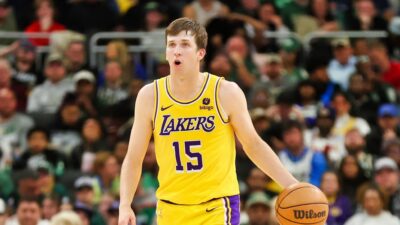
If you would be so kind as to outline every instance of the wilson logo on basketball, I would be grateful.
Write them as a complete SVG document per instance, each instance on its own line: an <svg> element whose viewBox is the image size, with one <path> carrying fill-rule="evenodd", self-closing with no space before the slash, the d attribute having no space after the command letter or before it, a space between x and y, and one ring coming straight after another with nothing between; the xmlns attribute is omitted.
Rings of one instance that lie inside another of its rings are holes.
<svg viewBox="0 0 400 225"><path fill-rule="evenodd" d="M305 210L293 210L294 214L294 217L297 219L309 219L325 217L326 215L326 211L315 212L311 209L307 211Z"/></svg>

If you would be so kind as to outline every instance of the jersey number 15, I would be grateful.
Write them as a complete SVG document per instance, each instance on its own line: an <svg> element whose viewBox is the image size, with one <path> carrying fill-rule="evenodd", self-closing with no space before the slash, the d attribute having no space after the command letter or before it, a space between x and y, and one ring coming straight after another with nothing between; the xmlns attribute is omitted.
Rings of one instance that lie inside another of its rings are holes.
<svg viewBox="0 0 400 225"><path fill-rule="evenodd" d="M199 141L185 141L184 144L185 155L192 161L186 163L186 171L189 172L194 172L199 171L203 168L203 164L202 155L198 152L192 152L191 150L194 148L201 147L201 142ZM176 164L177 162L176 168L177 172L184 172L184 167L181 160L180 153L180 149L179 142L173 142L172 144L175 152ZM191 162L197 161L197 163L193 163Z"/></svg>

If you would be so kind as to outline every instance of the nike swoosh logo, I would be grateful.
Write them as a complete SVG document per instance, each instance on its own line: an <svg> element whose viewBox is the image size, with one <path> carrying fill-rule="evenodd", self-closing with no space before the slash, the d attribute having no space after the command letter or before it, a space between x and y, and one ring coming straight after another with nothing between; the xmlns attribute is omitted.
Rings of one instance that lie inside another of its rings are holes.
<svg viewBox="0 0 400 225"><path fill-rule="evenodd" d="M216 209L217 207L210 209L206 209L206 212L210 212Z"/></svg>
<svg viewBox="0 0 400 225"><path fill-rule="evenodd" d="M161 110L162 111L167 110L169 108L173 106L174 105L170 105L166 107L163 107L162 105Z"/></svg>

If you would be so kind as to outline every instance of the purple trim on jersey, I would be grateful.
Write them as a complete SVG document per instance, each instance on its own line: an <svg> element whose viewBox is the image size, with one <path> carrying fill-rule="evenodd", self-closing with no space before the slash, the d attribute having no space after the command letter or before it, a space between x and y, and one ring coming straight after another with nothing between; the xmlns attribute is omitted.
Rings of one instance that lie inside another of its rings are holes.
<svg viewBox="0 0 400 225"><path fill-rule="evenodd" d="M201 92L200 93L196 98L191 101L187 102L182 102L176 99L170 94L168 86L168 76L165 80L165 85L166 91L169 97L174 101L181 104L190 104L196 101L202 96L204 92L207 87L207 86L210 76L208 73L203 87L202 88Z"/></svg>
<svg viewBox="0 0 400 225"><path fill-rule="evenodd" d="M215 91L214 95L215 93L215 103L218 114L221 120L224 124L226 124L230 121L225 121L223 117L219 107L218 104L218 98L219 82L223 79L222 77L218 79L216 83Z"/></svg>
<svg viewBox="0 0 400 225"><path fill-rule="evenodd" d="M231 212L230 219L230 224L233 225L239 225L240 223L240 197L239 195L236 195L228 197L229 199L229 203L230 207L229 208L231 209L230 214Z"/></svg>
<svg viewBox="0 0 400 225"><path fill-rule="evenodd" d="M229 225L229 210L227 200L226 198L223 198L225 210L225 215L226 213L225 217L226 221L225 222L226 225Z"/></svg>
<svg viewBox="0 0 400 225"><path fill-rule="evenodd" d="M156 122L157 115L158 109L158 100L159 102L158 97L159 97L158 94L158 83L156 79L155 84L155 89L156 93L154 94L156 95L155 98L156 96L155 100L156 98L155 102L156 100L155 105L156 103L155 107L155 111L153 117L153 121L152 126L153 124L153 129L154 131L156 124L155 126Z"/></svg>

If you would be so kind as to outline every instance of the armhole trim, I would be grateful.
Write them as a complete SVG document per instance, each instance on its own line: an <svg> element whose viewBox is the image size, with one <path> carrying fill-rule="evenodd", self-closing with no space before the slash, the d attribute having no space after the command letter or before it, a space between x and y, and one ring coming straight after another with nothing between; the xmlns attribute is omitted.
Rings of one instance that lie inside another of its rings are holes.
<svg viewBox="0 0 400 225"><path fill-rule="evenodd" d="M158 87L158 80L155 80L154 83L154 99L155 105L153 113L153 120L152 122L153 130L155 129L156 117L157 119L158 105L159 94Z"/></svg>
<svg viewBox="0 0 400 225"><path fill-rule="evenodd" d="M224 118L224 114L226 117L226 115L223 110L223 109L218 100L219 100L218 93L219 93L220 81L224 79L223 77L219 77L216 83L215 92L215 96L216 108L219 116L222 122L226 124L229 123L229 118Z"/></svg>

